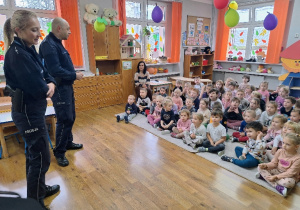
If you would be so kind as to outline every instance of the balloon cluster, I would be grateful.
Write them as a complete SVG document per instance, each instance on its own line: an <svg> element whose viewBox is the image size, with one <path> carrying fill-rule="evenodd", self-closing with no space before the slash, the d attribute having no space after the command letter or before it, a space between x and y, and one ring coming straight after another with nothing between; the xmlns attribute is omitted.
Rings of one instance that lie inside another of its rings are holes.
<svg viewBox="0 0 300 210"><path fill-rule="evenodd" d="M237 11L236 10L238 9L238 5L236 1L231 1L229 4L229 0L214 0L214 4L217 9L224 9L228 4L228 9L226 13L225 14L224 20L226 25L229 27L233 27L237 25L239 22L239 15Z"/></svg>
<svg viewBox="0 0 300 210"><path fill-rule="evenodd" d="M102 18L98 17L94 23L94 28L97 32L101 33L101 32L105 31L106 25L108 24L106 20L104 19L106 18Z"/></svg>

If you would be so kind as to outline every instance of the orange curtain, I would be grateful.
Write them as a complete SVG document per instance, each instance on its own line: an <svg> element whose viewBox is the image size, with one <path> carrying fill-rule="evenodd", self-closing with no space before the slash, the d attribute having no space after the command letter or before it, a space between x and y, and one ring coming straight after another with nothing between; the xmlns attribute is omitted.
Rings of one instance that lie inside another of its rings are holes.
<svg viewBox="0 0 300 210"><path fill-rule="evenodd" d="M118 6L119 20L122 21L122 25L119 28L119 34L121 38L125 33L126 35L126 9L125 0L118 0Z"/></svg>
<svg viewBox="0 0 300 210"><path fill-rule="evenodd" d="M78 11L79 9L77 0L56 0L58 15L59 16L65 19L69 23L71 31L71 35L69 37L67 41L64 41L64 45L65 47L68 51L71 57L73 63L75 67L82 67L83 65L83 59L82 50L81 37L80 24Z"/></svg>
<svg viewBox="0 0 300 210"><path fill-rule="evenodd" d="M266 63L279 63L280 59L280 53L282 48L282 44L284 35L287 16L289 5L289 0L275 0L274 5L274 9L273 13L277 18L278 20L278 24L276 28L270 32L268 48L267 49Z"/></svg>
<svg viewBox="0 0 300 210"><path fill-rule="evenodd" d="M228 39L229 35L229 27L225 24L224 19L225 14L227 10L227 8L225 8L221 10L218 10L218 16L217 29L216 36L215 55L215 60L226 60L227 48Z"/></svg>
<svg viewBox="0 0 300 210"><path fill-rule="evenodd" d="M181 31L182 13L182 3L178 2L172 2L172 27L171 32L172 30L171 43L171 59L170 61L171 63L180 62L180 53L181 35Z"/></svg>

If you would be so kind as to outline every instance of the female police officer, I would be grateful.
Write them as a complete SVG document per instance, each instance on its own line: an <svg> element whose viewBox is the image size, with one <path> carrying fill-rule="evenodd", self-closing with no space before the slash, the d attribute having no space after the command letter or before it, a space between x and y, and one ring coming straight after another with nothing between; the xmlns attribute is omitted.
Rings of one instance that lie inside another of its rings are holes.
<svg viewBox="0 0 300 210"><path fill-rule="evenodd" d="M42 63L40 58L33 45L37 45L40 37L40 25L35 13L24 10L16 10L11 18L7 19L4 26L4 34L6 50L4 65L5 76L7 85L11 91L12 101L12 117L14 122L27 143L26 154L27 197L37 200L44 208L44 197L54 192L59 190L59 186L50 187L46 188L45 181L45 176L50 164L50 155L45 123L45 113L47 105L46 97L50 97L54 94L55 86L55 81L47 72Z"/></svg>

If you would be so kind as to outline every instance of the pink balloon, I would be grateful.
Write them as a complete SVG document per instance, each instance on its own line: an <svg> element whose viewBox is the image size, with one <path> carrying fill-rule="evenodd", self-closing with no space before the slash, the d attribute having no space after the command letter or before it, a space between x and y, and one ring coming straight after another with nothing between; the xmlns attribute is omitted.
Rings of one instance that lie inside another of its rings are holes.
<svg viewBox="0 0 300 210"><path fill-rule="evenodd" d="M214 0L214 5L217 9L221 10L219 9L223 9L228 5L229 1L230 0Z"/></svg>

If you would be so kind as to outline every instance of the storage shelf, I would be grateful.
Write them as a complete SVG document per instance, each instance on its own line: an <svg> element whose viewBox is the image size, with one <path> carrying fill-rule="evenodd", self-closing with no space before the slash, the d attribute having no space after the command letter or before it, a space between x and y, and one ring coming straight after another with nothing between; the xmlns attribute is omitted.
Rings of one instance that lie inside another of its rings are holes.
<svg viewBox="0 0 300 210"><path fill-rule="evenodd" d="M195 67L200 67L202 65L194 65L189 67L192 67L190 68Z"/></svg>
<svg viewBox="0 0 300 210"><path fill-rule="evenodd" d="M219 60L215 60L216 62L223 63L227 63L242 64L250 64L257 65L261 64L266 65L277 65L281 66L282 65L281 63L277 64L273 64L261 62L255 62L239 61L229 61Z"/></svg>
<svg viewBox="0 0 300 210"><path fill-rule="evenodd" d="M239 71L233 71L226 69L214 69L212 70L218 72L222 72L226 73L224 72L230 73L245 74L253 75L262 76L277 77L278 77L282 75L283 74L275 74L261 73L255 72L251 71L253 72Z"/></svg>
<svg viewBox="0 0 300 210"><path fill-rule="evenodd" d="M167 77L176 76L180 76L180 72L171 72L167 73L163 73L151 74L150 75L151 80L153 78Z"/></svg>
<svg viewBox="0 0 300 210"><path fill-rule="evenodd" d="M155 66L168 65L179 64L177 63L163 63L151 64L147 64L146 62L146 66Z"/></svg>

